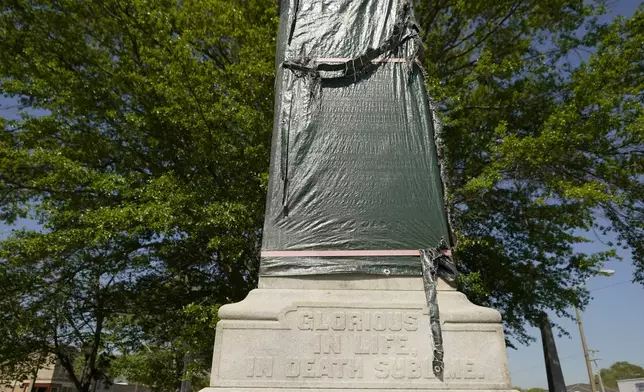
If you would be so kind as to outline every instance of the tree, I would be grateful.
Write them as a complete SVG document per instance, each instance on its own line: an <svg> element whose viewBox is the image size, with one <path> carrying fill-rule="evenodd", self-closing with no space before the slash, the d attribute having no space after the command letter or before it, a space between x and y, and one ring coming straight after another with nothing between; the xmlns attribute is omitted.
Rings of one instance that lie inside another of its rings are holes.
<svg viewBox="0 0 644 392"><path fill-rule="evenodd" d="M240 300L256 282L272 121L274 58L277 17L274 0L103 1L43 0L3 0L0 15L0 93L18 100L23 118L0 121L0 219L10 223L28 216L43 225L40 231L21 230L0 243L0 333L0 362L5 372L24 375L41 356L56 354L84 392L93 379L108 377L119 369L159 390L176 389L182 377L199 377L209 365L216 305ZM644 11L604 26L596 21L605 1L564 0L440 1L417 2L416 11L425 48L424 64L430 94L437 102L444 125L442 139L453 219L460 239L456 254L463 272L462 287L474 302L502 310L507 334L522 344L531 341L523 326L537 323L540 312L548 308L563 316L571 304L583 306L589 293L569 288L597 272L603 262L615 256L614 245L632 249L639 281L644 281L642 206L642 115ZM587 241L578 231L613 230L621 241L597 254L577 254L572 246ZM154 384L150 376L162 370L166 376ZM601 228L596 216L603 215L607 223ZM590 49L593 53L580 59L577 55Z"/></svg>
<svg viewBox="0 0 644 392"><path fill-rule="evenodd" d="M124 296L132 282L131 275L139 273L138 258L130 249L123 247L128 241L106 243L103 249L90 245L78 246L86 240L75 233L65 233L68 246L60 249L49 248L61 233L40 234L22 231L3 243L2 256L8 260L2 267L0 283L4 289L0 297L3 321L2 326L3 337L0 349L3 366L3 378L11 380L32 379L30 373L56 359L60 361L79 391L89 391L91 384L105 378L111 355L111 347L105 337L109 335L108 325L110 318L119 313Z"/></svg>
<svg viewBox="0 0 644 392"><path fill-rule="evenodd" d="M547 392L547 390L543 388L536 387L525 389L515 387L512 389L516 389L522 392Z"/></svg>
<svg viewBox="0 0 644 392"><path fill-rule="evenodd" d="M240 300L255 283L271 131L274 40L277 18L273 1L143 1L103 1L99 2L3 0L0 21L0 88L3 95L16 98L24 112L20 121L3 121L0 136L0 219L10 223L28 217L42 224L42 231L17 231L0 245L0 312L7 338L0 341L0 360L8 377L21 378L35 359L56 354L80 391L88 391L91 381L104 376L116 353L141 353L151 346L159 355L138 357L153 367L161 357L173 370L164 390L175 388L184 376L183 360L186 355L204 359L199 363L208 368L214 329L199 317L208 338L191 339L191 304L209 309L218 304ZM75 366L80 352L82 367Z"/></svg>
<svg viewBox="0 0 644 392"><path fill-rule="evenodd" d="M132 325L143 325L142 331L146 335L134 338L146 343L142 345L130 344L120 344L120 354L111 362L110 374L114 376L124 376L129 380L134 380L145 385L153 392L161 392L178 389L181 379L191 379L193 386L202 386L193 390L197 391L209 385L209 376L214 329L218 320L217 316L218 306L210 306L188 305L181 316L185 320L169 322L171 316L162 312L155 317L148 316L147 323L139 320L133 321L126 319L119 320L120 328L131 329Z"/></svg>
<svg viewBox="0 0 644 392"><path fill-rule="evenodd" d="M642 94L644 83L641 45L644 38L644 13L641 7L630 20L619 18L609 25L599 25L595 16L603 11L604 2L554 1L548 3L525 1L475 2L432 1L419 3L430 94L438 101L444 124L443 134L453 218L461 239L456 253L465 274L463 287L474 302L502 310L507 334L522 343L531 340L521 327L527 322L538 326L538 309L551 309L561 316L570 316L567 310L571 304L583 305L589 299L585 290L570 291L570 287L597 273L604 261L615 257L614 246L622 246L632 251L637 280L644 281L642 180L644 145ZM590 241L579 234L580 230L613 231L620 241L602 252L588 255L575 252L572 245Z"/></svg>
<svg viewBox="0 0 644 392"><path fill-rule="evenodd" d="M605 387L614 389L618 389L618 381L620 380L636 378L644 378L644 368L640 366L623 361L613 363L608 369L601 369L600 373Z"/></svg>

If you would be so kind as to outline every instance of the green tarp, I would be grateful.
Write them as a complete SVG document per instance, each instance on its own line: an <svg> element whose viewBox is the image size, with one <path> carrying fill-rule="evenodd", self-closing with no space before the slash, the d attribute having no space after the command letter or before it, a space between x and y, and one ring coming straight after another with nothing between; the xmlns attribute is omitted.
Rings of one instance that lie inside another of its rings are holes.
<svg viewBox="0 0 644 392"><path fill-rule="evenodd" d="M260 275L293 275L339 273L359 273L405 275L422 275L420 256L374 257L346 256L266 256L266 251L339 250L390 250L437 249L451 246L441 173L437 152L435 123L418 58L421 48L411 6L407 0L286 0L282 2L277 54L276 105L268 195L262 249Z"/></svg>

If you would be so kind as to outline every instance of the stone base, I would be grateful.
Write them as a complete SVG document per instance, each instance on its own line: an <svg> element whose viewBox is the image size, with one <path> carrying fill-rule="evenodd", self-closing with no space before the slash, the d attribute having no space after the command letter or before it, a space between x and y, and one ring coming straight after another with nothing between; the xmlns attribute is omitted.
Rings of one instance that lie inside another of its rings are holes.
<svg viewBox="0 0 644 392"><path fill-rule="evenodd" d="M219 313L210 387L202 392L244 392L303 391L312 392L333 390L414 392L435 390L466 391L509 391L511 387L500 314L494 310L473 305L466 297L441 281L438 286L438 298L445 350L445 368L443 380L436 379L432 371L432 341L429 326L429 318L421 277L394 277L338 275L307 277L264 277L260 279L259 288L250 292L243 302L223 306Z"/></svg>
<svg viewBox="0 0 644 392"><path fill-rule="evenodd" d="M292 388L288 386L273 388L258 388L236 387L210 387L202 389L200 392L285 392L330 392L328 391L337 392L343 391L360 392L380 392L392 390L399 392L413 392L432 391L441 390L437 388L417 388L409 389L393 388L384 384L378 388L357 388L351 387L329 388ZM518 392L517 390L503 389L484 390L480 389L474 389L478 392ZM444 387L443 390L448 390L451 392L471 392L473 389L454 389L450 387Z"/></svg>

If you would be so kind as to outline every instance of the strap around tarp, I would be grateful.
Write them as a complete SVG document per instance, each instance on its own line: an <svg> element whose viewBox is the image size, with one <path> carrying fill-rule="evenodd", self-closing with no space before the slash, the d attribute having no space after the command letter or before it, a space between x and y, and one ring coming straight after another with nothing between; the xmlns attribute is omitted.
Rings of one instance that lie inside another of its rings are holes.
<svg viewBox="0 0 644 392"><path fill-rule="evenodd" d="M429 311L430 330L432 335L433 351L433 357L432 366L434 375L442 381L444 372L444 351L439 309L437 299L437 289L436 287L437 277L440 277L450 284L454 286L458 272L448 256L439 250L433 249L422 249L420 254L425 295Z"/></svg>

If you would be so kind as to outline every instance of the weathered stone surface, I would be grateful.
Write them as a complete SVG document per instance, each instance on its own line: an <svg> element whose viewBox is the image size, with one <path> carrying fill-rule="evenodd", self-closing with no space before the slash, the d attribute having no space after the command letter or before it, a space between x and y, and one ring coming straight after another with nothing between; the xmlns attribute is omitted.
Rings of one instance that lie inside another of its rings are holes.
<svg viewBox="0 0 644 392"><path fill-rule="evenodd" d="M428 313L421 277L346 276L336 276L284 278L261 278L258 289L252 291L244 301L221 307L214 353L210 392L221 391L258 391L267 392L281 390L297 391L348 390L362 391L381 390L411 391L434 390L507 390L511 388L502 328L498 311L472 305L465 296L441 282L438 295L445 350L445 380L437 380L431 369L432 349Z"/></svg>

